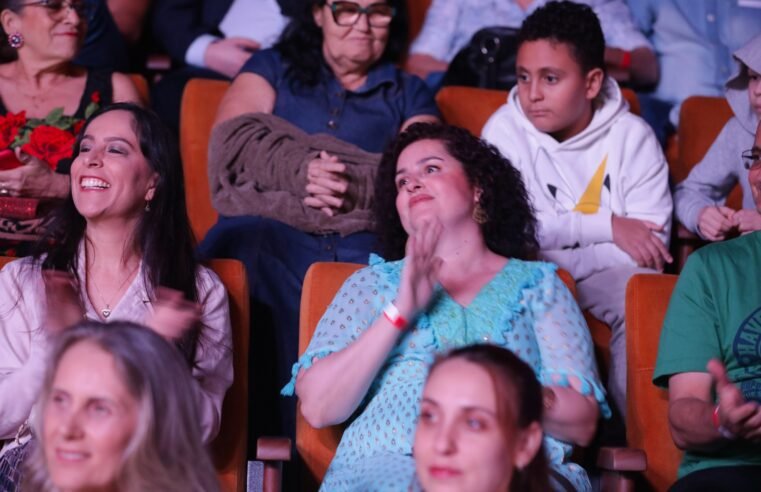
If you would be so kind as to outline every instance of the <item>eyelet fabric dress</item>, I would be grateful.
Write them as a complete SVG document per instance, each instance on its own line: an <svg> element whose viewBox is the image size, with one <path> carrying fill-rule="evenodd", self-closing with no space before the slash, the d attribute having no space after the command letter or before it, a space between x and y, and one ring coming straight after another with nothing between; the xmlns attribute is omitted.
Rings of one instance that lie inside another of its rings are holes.
<svg viewBox="0 0 761 492"><path fill-rule="evenodd" d="M429 367L436 354L474 343L491 343L510 349L531 366L542 384L568 386L572 377L581 382L581 393L594 395L604 416L611 414L596 369L591 338L576 301L557 275L553 264L510 259L499 273L482 289L468 306L462 307L442 289L438 289L425 312L418 316L391 352L346 429L322 485L322 491L394 491L419 490L415 475L412 447L422 391ZM296 374L302 369L308 369L317 360L344 349L358 338L382 313L383 307L396 297L404 261L388 262L372 254L369 266L353 274L344 284L323 316L307 349L293 369L293 379L283 390L284 395L293 394ZM573 446L545 435L544 445L552 468L573 483L578 491L592 490L586 472L568 459Z"/></svg>

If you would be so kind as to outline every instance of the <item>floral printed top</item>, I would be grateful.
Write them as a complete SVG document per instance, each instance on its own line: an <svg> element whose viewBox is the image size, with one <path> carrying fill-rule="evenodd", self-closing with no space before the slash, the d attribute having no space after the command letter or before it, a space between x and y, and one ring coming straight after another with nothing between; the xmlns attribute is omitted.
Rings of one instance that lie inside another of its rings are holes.
<svg viewBox="0 0 761 492"><path fill-rule="evenodd" d="M84 91L77 109L73 115L63 115L63 108L55 108L44 118L27 118L24 110L16 114L8 112L0 97L0 149L14 149L21 146L22 151L46 162L57 172L68 173L75 139L85 120L89 116L102 105L111 103L113 94L111 83L112 72L103 70L89 70Z"/></svg>
<svg viewBox="0 0 761 492"><path fill-rule="evenodd" d="M569 385L569 376L580 380L582 393L594 395L604 416L611 414L598 376L589 332L576 301L555 272L556 268L553 264L512 259L478 294L468 306L462 307L442 289L438 291L428 308L399 340L346 429L322 486L325 491L416 490L412 445L422 391L428 368L437 353L474 343L492 343L509 349L533 367L538 378L545 385ZM310 368L314 361L341 350L356 340L380 315L384 306L397 295L403 261L387 262L374 255L370 259L370 266L355 273L345 282L323 316L307 349L293 369L293 379L283 390L283 394L292 394L296 375L300 369ZM545 448L552 468L572 482L578 491L591 490L586 471L568 459L572 446L546 435Z"/></svg>

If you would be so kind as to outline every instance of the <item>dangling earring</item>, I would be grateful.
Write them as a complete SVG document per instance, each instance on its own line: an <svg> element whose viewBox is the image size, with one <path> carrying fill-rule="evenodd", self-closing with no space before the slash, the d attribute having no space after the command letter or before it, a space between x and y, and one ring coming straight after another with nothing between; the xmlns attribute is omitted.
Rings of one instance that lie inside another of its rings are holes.
<svg viewBox="0 0 761 492"><path fill-rule="evenodd" d="M486 223L489 219L487 214L481 205L480 202L476 202L472 212L472 218L477 224L482 225Z"/></svg>
<svg viewBox="0 0 761 492"><path fill-rule="evenodd" d="M150 201L146 201L145 208L144 207L145 212L149 212L151 210L150 203L151 203Z"/></svg>
<svg viewBox="0 0 761 492"><path fill-rule="evenodd" d="M15 49L18 49L22 47L24 43L23 35L19 32L14 32L8 36L8 42L11 47Z"/></svg>

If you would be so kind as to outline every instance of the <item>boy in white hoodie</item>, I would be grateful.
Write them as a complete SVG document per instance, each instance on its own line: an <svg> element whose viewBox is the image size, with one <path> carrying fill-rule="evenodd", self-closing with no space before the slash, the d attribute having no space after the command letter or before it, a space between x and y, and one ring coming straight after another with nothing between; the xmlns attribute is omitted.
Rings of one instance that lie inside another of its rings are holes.
<svg viewBox="0 0 761 492"><path fill-rule="evenodd" d="M604 71L604 39L597 17L589 7L571 2L551 2L534 12L521 26L517 59L518 84L510 92L507 103L490 118L483 130L483 138L498 147L522 174L537 213L541 256L569 271L577 282L580 305L612 328L609 390L621 414L625 412L626 358L624 324L625 289L629 278L636 273L655 273L672 261L668 248L672 209L665 158L651 129L644 121L630 112L618 86Z"/></svg>

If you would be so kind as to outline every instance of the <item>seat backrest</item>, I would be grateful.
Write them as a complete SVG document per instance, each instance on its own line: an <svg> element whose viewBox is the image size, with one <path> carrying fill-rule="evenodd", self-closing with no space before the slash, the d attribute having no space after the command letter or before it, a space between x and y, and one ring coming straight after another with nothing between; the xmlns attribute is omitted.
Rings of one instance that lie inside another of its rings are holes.
<svg viewBox="0 0 761 492"><path fill-rule="evenodd" d="M420 32L424 23L427 11L431 4L431 0L407 0L407 10L409 20L408 39L408 43L412 43Z"/></svg>
<svg viewBox="0 0 761 492"><path fill-rule="evenodd" d="M678 183L685 179L693 167L702 160L708 150L726 123L734 115L726 99L720 97L690 96L681 105L678 132L678 158L675 164L671 166L671 176L674 183ZM728 206L735 208L742 208L742 194L740 186L736 186L729 195L727 202ZM736 159L740 159L739 153Z"/></svg>
<svg viewBox="0 0 761 492"><path fill-rule="evenodd" d="M129 76L136 89L141 100L144 105L148 106L150 101L148 84L145 78L141 74L133 73L128 75Z"/></svg>
<svg viewBox="0 0 761 492"><path fill-rule="evenodd" d="M246 490L247 478L248 378L249 328L249 301L247 277L244 266L240 261L229 259L216 259L209 262L208 266L219 276L226 289L229 300L232 330L234 377L233 385L226 394L223 406L220 432L211 445L211 454L223 492L242 492Z"/></svg>
<svg viewBox="0 0 761 492"><path fill-rule="evenodd" d="M348 277L365 265L351 263L329 262L318 262L311 265L307 272L303 283L299 319L299 355L304 354L318 323L338 291ZM334 455L343 431L343 426L339 425L321 429L316 429L307 423L298 410L296 428L296 447L306 472L303 477L304 485L307 489L316 488L321 482Z"/></svg>
<svg viewBox="0 0 761 492"><path fill-rule="evenodd" d="M303 283L300 309L299 354L304 354L313 335L317 325L340 288L350 275L364 266L360 264L333 262L317 262L312 265L307 272ZM316 489L321 482L334 455L343 431L343 426L339 425L321 429L316 429L307 423L299 410L297 414L296 437L296 448L301 458L306 473L303 477L305 490ZM569 273L559 269L557 273L575 297L576 294L575 283Z"/></svg>
<svg viewBox="0 0 761 492"><path fill-rule="evenodd" d="M436 101L443 118L446 123L468 129L473 135L480 136L484 125L492 114L501 106L507 102L508 91L459 86L445 86L436 95ZM630 106L630 111L635 114L640 115L640 106L636 95L631 89L622 89L622 94Z"/></svg>
<svg viewBox="0 0 761 492"><path fill-rule="evenodd" d="M668 424L668 391L656 387L652 382L661 329L671 294L678 277L674 275L656 274L639 274L632 277L628 283L626 295L627 393L627 413L626 424L628 446L646 451L648 466L643 478L653 490L667 490L676 478L676 473L682 454L673 443Z"/></svg>
<svg viewBox="0 0 761 492"><path fill-rule="evenodd" d="M202 79L191 79L187 84L183 94L180 119L180 149L183 165L187 209L192 229L197 241L201 241L207 232L217 220L218 215L211 202L208 174L208 147L211 131L218 107L230 83L225 81Z"/></svg>

